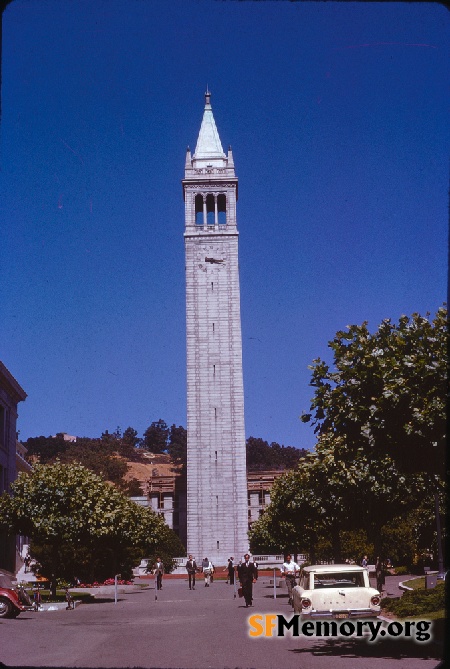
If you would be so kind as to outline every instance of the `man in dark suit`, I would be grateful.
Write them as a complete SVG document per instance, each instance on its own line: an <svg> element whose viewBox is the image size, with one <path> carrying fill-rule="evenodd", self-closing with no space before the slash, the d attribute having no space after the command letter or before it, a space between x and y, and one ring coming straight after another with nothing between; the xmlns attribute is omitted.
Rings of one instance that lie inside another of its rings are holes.
<svg viewBox="0 0 450 669"><path fill-rule="evenodd" d="M238 567L238 576L242 589L246 605L245 607L252 606L253 594L253 583L257 581L258 575L257 569L254 563L250 561L250 557L248 553L244 555L244 560Z"/></svg>
<svg viewBox="0 0 450 669"><path fill-rule="evenodd" d="M195 589L195 577L197 569L196 561L194 560L192 555L190 553L188 561L186 563L186 569L188 574L189 580L189 589Z"/></svg>
<svg viewBox="0 0 450 669"><path fill-rule="evenodd" d="M235 573L234 558L230 557L228 561L228 565L227 566L224 570L228 573L227 584L234 585Z"/></svg>

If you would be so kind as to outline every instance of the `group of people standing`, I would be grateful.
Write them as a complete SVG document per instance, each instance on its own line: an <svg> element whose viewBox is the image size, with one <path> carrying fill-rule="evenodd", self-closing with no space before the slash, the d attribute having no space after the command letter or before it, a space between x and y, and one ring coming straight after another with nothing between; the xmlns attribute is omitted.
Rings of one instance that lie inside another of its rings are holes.
<svg viewBox="0 0 450 669"><path fill-rule="evenodd" d="M241 593L245 600L246 607L251 606L253 599L253 583L256 582L258 575L257 566L254 562L250 562L250 558L249 554L245 554L244 559L237 567L237 574L242 591ZM188 574L189 584L189 590L195 590L196 574L202 572L205 579L205 587L209 587L212 581L215 570L214 566L206 556L202 561L201 567L198 567L196 562L191 553L185 565ZM224 570L228 575L226 583L234 586L235 580L236 567L234 561L234 557L229 557L227 565Z"/></svg>

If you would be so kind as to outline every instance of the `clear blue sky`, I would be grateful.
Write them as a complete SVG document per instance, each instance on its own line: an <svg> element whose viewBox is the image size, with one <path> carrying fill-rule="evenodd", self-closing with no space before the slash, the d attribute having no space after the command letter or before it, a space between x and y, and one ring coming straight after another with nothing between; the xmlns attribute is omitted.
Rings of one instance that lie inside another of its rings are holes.
<svg viewBox="0 0 450 669"><path fill-rule="evenodd" d="M313 430L298 419L312 396L308 366L316 356L330 358L326 344L338 329L367 320L374 331L383 318L436 310L446 298L448 185L448 109L449 15L442 5L407 3L215 2L207 0L17 0L4 10L2 68L0 306L0 358L29 395L19 407L20 438L64 432L96 438L106 429L133 427L141 434L153 420L186 425L185 346L184 209L181 184L187 144L194 150L202 117L206 84L212 92L212 107L223 146L232 145L239 184L240 265L246 434L289 445L313 447Z"/></svg>

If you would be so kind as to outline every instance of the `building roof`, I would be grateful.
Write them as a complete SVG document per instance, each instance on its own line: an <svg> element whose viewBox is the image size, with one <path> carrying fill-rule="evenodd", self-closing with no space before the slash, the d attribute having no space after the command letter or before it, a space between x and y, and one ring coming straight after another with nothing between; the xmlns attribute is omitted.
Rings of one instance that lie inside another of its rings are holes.
<svg viewBox="0 0 450 669"><path fill-rule="evenodd" d="M205 94L205 104L203 117L201 126L194 155L194 160L205 160L224 159L225 157L213 114L210 102L211 95L208 90Z"/></svg>
<svg viewBox="0 0 450 669"><path fill-rule="evenodd" d="M21 401L24 401L27 396L27 394L2 362L0 360L0 384L6 391L11 398L17 403Z"/></svg>

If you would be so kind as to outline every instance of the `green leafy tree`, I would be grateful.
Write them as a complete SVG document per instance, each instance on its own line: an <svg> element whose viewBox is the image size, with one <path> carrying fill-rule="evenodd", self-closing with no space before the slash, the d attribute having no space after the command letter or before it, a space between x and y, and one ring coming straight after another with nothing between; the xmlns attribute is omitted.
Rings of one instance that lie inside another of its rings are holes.
<svg viewBox="0 0 450 669"><path fill-rule="evenodd" d="M257 438L250 436L246 442L247 468L250 471L255 471L267 469L290 469L296 467L300 459L308 454L305 449L298 449L291 446L286 447L275 442L269 443L261 438Z"/></svg>
<svg viewBox="0 0 450 669"><path fill-rule="evenodd" d="M42 566L42 574L50 578L55 592L57 578L88 577L90 581L114 576L117 572L128 577L137 558L152 547L164 545L169 538L174 542L173 533L164 523L163 518L149 509L138 506L123 495L115 488L90 471L78 464L65 465L58 462L51 465L37 465L30 475L21 474L14 483L12 496L5 493L0 497L0 527L12 533L19 533L30 537ZM77 566L67 560L69 554L85 557Z"/></svg>
<svg viewBox="0 0 450 669"><path fill-rule="evenodd" d="M138 436L138 432L132 427L128 427L123 433L120 447L118 451L120 455L128 460L137 460L138 458L137 447L140 441Z"/></svg>
<svg viewBox="0 0 450 669"><path fill-rule="evenodd" d="M271 504L265 514L252 526L251 539L254 545L274 543L281 547L289 541L287 532L304 547L314 551L318 545L326 546L326 537L335 558L342 556L342 541L346 532L365 530L378 555L383 551L383 530L398 517L404 517L421 506L433 505L432 492L440 493L443 502L443 457L445 422L446 340L446 310L441 308L432 322L414 313L410 320L404 315L397 326L385 320L374 335L369 334L366 323L361 326L350 326L347 333L339 332L329 345L334 353L333 369L319 359L314 361L312 383L316 389L310 413L302 416L302 420L312 422L319 439L312 458L300 464L298 470L278 480L273 490Z"/></svg>
<svg viewBox="0 0 450 669"><path fill-rule="evenodd" d="M27 449L27 457L30 461L33 455L39 457L39 461L44 464L61 455L70 447L70 442L65 441L62 435L57 435L54 437L48 437L42 436L29 438L24 443Z"/></svg>
<svg viewBox="0 0 450 669"><path fill-rule="evenodd" d="M161 419L158 420L151 423L144 433L143 437L142 446L147 450L155 454L167 452L169 433L169 429L166 423Z"/></svg>
<svg viewBox="0 0 450 669"><path fill-rule="evenodd" d="M59 456L60 461L67 464L76 462L83 465L99 476L105 481L109 481L120 487L126 485L124 477L128 470L127 464L125 460L117 456L115 449L117 445L116 440L112 435L105 435L105 432L101 439L80 438ZM50 461L54 462L56 458Z"/></svg>
<svg viewBox="0 0 450 669"><path fill-rule="evenodd" d="M406 473L427 473L442 477L445 452L447 360L447 310L442 306L433 320L415 313L410 317L402 316L396 325L389 319L384 320L374 334L369 333L366 321L360 326L350 325L347 332L339 331L329 345L334 355L332 368L319 358L313 362L311 385L316 388L310 412L302 415L303 422L312 422L318 435L330 434L341 439L340 445L336 446L335 456L344 462L352 462L362 449L371 458L390 457L399 471Z"/></svg>
<svg viewBox="0 0 450 669"><path fill-rule="evenodd" d="M173 424L170 429L167 451L170 456L176 461L184 465L187 463L187 432L184 427Z"/></svg>

